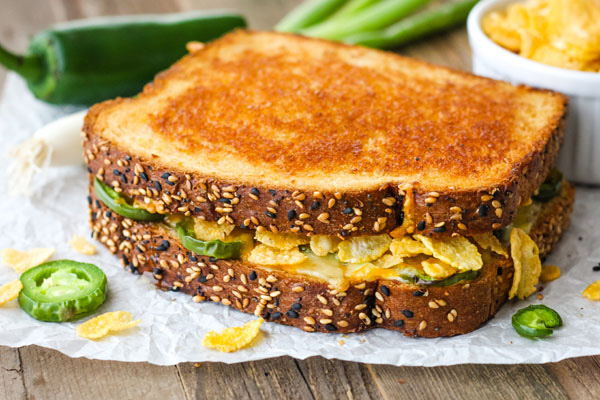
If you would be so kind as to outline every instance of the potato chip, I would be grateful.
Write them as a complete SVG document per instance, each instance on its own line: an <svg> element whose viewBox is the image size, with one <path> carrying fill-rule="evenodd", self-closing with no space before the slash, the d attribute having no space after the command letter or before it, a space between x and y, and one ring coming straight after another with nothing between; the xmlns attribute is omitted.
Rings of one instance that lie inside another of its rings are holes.
<svg viewBox="0 0 600 400"><path fill-rule="evenodd" d="M263 317L249 322L239 327L227 328L219 332L212 331L207 333L202 340L202 345L206 347L224 352L234 352L246 347L251 344L260 333L260 327L264 321Z"/></svg>
<svg viewBox="0 0 600 400"><path fill-rule="evenodd" d="M247 261L251 251L254 247L254 242L253 235L240 229L241 230L235 230L230 234L223 239L224 242L240 241L242 245L240 253L240 257L243 261Z"/></svg>
<svg viewBox="0 0 600 400"><path fill-rule="evenodd" d="M194 218L194 232L197 239L202 240L208 241L213 240L222 240L228 235L232 232L235 226L227 223L221 224L211 221L206 221L199 218Z"/></svg>
<svg viewBox="0 0 600 400"><path fill-rule="evenodd" d="M547 282L552 281L559 278L561 274L560 268L558 266L552 265L546 265L542 267L542 271L540 276L540 280L543 282Z"/></svg>
<svg viewBox="0 0 600 400"><path fill-rule="evenodd" d="M278 265L295 265L304 262L308 257L296 248L287 250L281 250L262 244L258 244L249 254L248 261L254 264L259 265L271 266Z"/></svg>
<svg viewBox="0 0 600 400"><path fill-rule="evenodd" d="M310 238L310 246L311 250L315 255L320 256L325 256L330 253L338 252L338 246L340 242L340 239L334 236L320 235L315 235Z"/></svg>
<svg viewBox="0 0 600 400"><path fill-rule="evenodd" d="M21 281L17 279L4 285L0 287L0 306L4 304L17 298L23 287Z"/></svg>
<svg viewBox="0 0 600 400"><path fill-rule="evenodd" d="M403 263L403 258L399 256L390 254L384 254L383 256L373 261L371 263L377 267L386 269L394 267Z"/></svg>
<svg viewBox="0 0 600 400"><path fill-rule="evenodd" d="M524 299L536 291L535 285L538 283L542 269L538 248L535 242L522 230L518 228L513 228L510 235L511 251L511 255L515 271L512 286L509 292L509 300L516 296L520 299Z"/></svg>
<svg viewBox="0 0 600 400"><path fill-rule="evenodd" d="M434 239L419 235L414 235L415 238L419 240L430 250L434 257L460 270L478 270L482 268L483 262L477 247L464 237L460 236L454 236L441 239Z"/></svg>
<svg viewBox="0 0 600 400"><path fill-rule="evenodd" d="M51 257L55 250L54 248L37 248L27 251L22 251L8 248L2 250L1 254L3 263L9 266L18 272L22 273L32 268L45 262Z"/></svg>
<svg viewBox="0 0 600 400"><path fill-rule="evenodd" d="M582 293L583 296L590 300L596 301L600 301L600 280L598 280L588 286Z"/></svg>
<svg viewBox="0 0 600 400"><path fill-rule="evenodd" d="M347 239L339 243L338 248L338 259L343 262L354 263L362 263L372 261L382 256L389 248L392 240L390 236L386 234L371 236L360 236Z"/></svg>
<svg viewBox="0 0 600 400"><path fill-rule="evenodd" d="M403 238L393 240L390 246L390 250L392 254L401 257L411 257L416 256L420 254L432 255L432 252L421 242L415 240L408 236L401 237Z"/></svg>
<svg viewBox="0 0 600 400"><path fill-rule="evenodd" d="M282 250L287 250L292 249L301 245L308 244L311 240L305 236L292 233L274 233L266 230L260 231L257 230L254 238L262 243L274 248Z"/></svg>
<svg viewBox="0 0 600 400"><path fill-rule="evenodd" d="M484 249L488 249L507 258L508 258L508 253L507 251L497 237L492 234L494 233L489 232L482 234L476 234L471 236L480 247Z"/></svg>
<svg viewBox="0 0 600 400"><path fill-rule="evenodd" d="M443 279L455 274L457 272L457 268L455 268L448 264L433 257L426 260L421 263L424 272L428 275L438 280Z"/></svg>
<svg viewBox="0 0 600 400"><path fill-rule="evenodd" d="M94 255L96 252L96 247L92 244L87 241L83 236L78 235L74 235L69 243L73 249L77 252L81 254L88 255Z"/></svg>
<svg viewBox="0 0 600 400"><path fill-rule="evenodd" d="M78 326L76 329L77 334L81 337L94 340L102 338L113 332L117 332L129 329L134 327L141 323L141 320L133 320L133 316L130 312L122 311L117 311L115 312L109 312L93 318Z"/></svg>

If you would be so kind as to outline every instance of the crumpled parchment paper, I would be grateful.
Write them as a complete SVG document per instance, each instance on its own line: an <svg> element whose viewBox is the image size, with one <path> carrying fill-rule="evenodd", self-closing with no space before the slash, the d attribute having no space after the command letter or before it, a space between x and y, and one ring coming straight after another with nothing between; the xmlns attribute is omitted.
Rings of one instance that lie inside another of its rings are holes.
<svg viewBox="0 0 600 400"><path fill-rule="evenodd" d="M600 278L600 272L593 272L592 267L600 262L600 190L579 187L571 226L554 252L545 263L561 266L562 278L545 285L541 302L533 294L528 301L514 301L505 305L495 318L474 333L452 338L424 339L407 338L396 332L377 330L352 335L307 333L299 329L267 323L262 326L263 336L256 346L227 355L201 346L202 337L207 331L240 325L255 317L222 306L209 303L195 304L188 295L156 290L150 278L135 276L124 271L117 259L97 242L99 253L93 256L83 256L71 249L68 242L74 233L89 237L86 197L87 184L85 167L62 167L45 172L34 179L31 198L8 196L7 160L5 153L9 148L31 136L36 129L58 117L78 110L71 107L51 107L33 99L20 79L14 75L9 75L0 104L0 246L21 249L52 246L57 249L54 259L67 258L94 263L105 271L109 284L109 299L98 312L124 310L143 320L138 328L97 341L82 339L75 334L76 323L42 323L31 318L21 310L15 301L0 308L0 345L16 347L33 344L54 349L73 357L125 361L144 361L165 366L183 362L218 361L232 363L287 355L301 359L315 355L358 362L414 366L434 366L467 363L538 363L553 362L572 357L600 354L600 302L594 303L582 297L581 292L590 283ZM548 339L535 341L519 337L511 326L510 319L515 310L531 304L543 303L557 310L563 318L564 326ZM0 264L0 284L18 278L17 272Z"/></svg>

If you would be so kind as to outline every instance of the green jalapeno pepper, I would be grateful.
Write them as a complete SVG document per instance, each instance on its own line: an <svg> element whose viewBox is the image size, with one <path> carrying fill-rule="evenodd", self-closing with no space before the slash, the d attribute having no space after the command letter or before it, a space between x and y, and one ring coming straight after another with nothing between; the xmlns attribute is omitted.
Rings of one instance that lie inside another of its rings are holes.
<svg viewBox="0 0 600 400"><path fill-rule="evenodd" d="M224 242L220 240L203 241L195 238L192 233L188 232L186 228L182 224L178 224L176 228L179 238L185 248L197 254L211 257L219 259L239 259L242 243L238 241L228 242Z"/></svg>
<svg viewBox="0 0 600 400"><path fill-rule="evenodd" d="M549 173L545 180L539 188L537 194L533 196L533 199L544 202L548 201L556 196L560 193L562 186L563 176L562 172L557 169L552 169Z"/></svg>
<svg viewBox="0 0 600 400"><path fill-rule="evenodd" d="M531 305L527 307L519 310L512 317L512 325L519 335L529 338L539 338L548 336L553 333L553 328L558 328L562 326L562 319L558 313L545 305Z"/></svg>
<svg viewBox="0 0 600 400"><path fill-rule="evenodd" d="M193 41L204 42L214 40L230 30L247 26L244 17L233 13L217 13L193 12L180 14L109 17L63 23L37 34L30 43L27 53L23 56L14 54L0 46L0 64L20 74L27 82L30 89L37 98L53 104L74 104L87 105L118 96L129 96L137 93L158 73L186 54L186 43Z"/></svg>
<svg viewBox="0 0 600 400"><path fill-rule="evenodd" d="M98 178L94 178L94 191L99 200L116 213L124 217L139 221L161 221L166 216L156 213L151 213L144 209L135 207L127 203L127 201L111 188L107 185L101 182Z"/></svg>
<svg viewBox="0 0 600 400"><path fill-rule="evenodd" d="M103 271L95 265L67 260L58 260L45 263L31 269L22 274L20 278L23 288L19 296L19 303L22 309L35 319L51 322L61 322L75 320L90 314L99 308L105 301L107 289L107 279Z"/></svg>

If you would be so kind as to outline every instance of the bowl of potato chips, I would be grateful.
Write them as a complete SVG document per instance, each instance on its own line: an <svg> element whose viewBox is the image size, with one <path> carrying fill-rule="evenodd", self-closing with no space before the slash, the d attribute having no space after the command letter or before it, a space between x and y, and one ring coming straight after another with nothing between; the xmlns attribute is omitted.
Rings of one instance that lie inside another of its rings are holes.
<svg viewBox="0 0 600 400"><path fill-rule="evenodd" d="M560 153L558 165L570 180L581 183L600 185L600 91L600 0L484 0L475 6L469 16L467 24L469 39L473 53L473 72L480 75L534 87L554 90L569 96L569 110L565 140Z"/></svg>

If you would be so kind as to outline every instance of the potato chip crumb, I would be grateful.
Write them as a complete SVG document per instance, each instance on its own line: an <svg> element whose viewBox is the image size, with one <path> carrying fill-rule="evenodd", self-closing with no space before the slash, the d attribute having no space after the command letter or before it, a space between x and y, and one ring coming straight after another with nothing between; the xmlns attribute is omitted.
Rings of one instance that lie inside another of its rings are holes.
<svg viewBox="0 0 600 400"><path fill-rule="evenodd" d="M17 279L4 285L0 287L0 306L4 304L17 298L23 287L21 281Z"/></svg>
<svg viewBox="0 0 600 400"><path fill-rule="evenodd" d="M588 299L591 300L596 301L600 301L600 280L598 280L591 284L583 291L582 295Z"/></svg>
<svg viewBox="0 0 600 400"><path fill-rule="evenodd" d="M219 332L213 331L207 333L202 342L203 346L225 352L234 352L247 346L259 335L260 327L264 321L262 317L238 327L227 328Z"/></svg>
<svg viewBox="0 0 600 400"><path fill-rule="evenodd" d="M96 247L92 244L87 241L83 236L77 235L73 235L73 236L69 243L74 250L79 253L85 255L94 255L96 252Z"/></svg>
<svg viewBox="0 0 600 400"><path fill-rule="evenodd" d="M552 265L546 265L542 267L542 272L540 276L540 280L543 282L549 282L554 280L560 277L561 276L561 272L558 266Z"/></svg>
<svg viewBox="0 0 600 400"><path fill-rule="evenodd" d="M20 273L24 272L47 261L53 254L55 250L54 248L37 248L27 251L22 251L9 248L1 250L2 262L3 264L7 265Z"/></svg>
<svg viewBox="0 0 600 400"><path fill-rule="evenodd" d="M131 313L123 311L118 311L116 312L109 312L93 318L78 326L76 330L78 335L81 337L94 340L102 338L113 332L123 331L137 326L142 320L137 320L133 321L133 317Z"/></svg>
<svg viewBox="0 0 600 400"><path fill-rule="evenodd" d="M343 343L345 343L343 339L341 339L339 341L339 345L341 346L345 344Z"/></svg>

